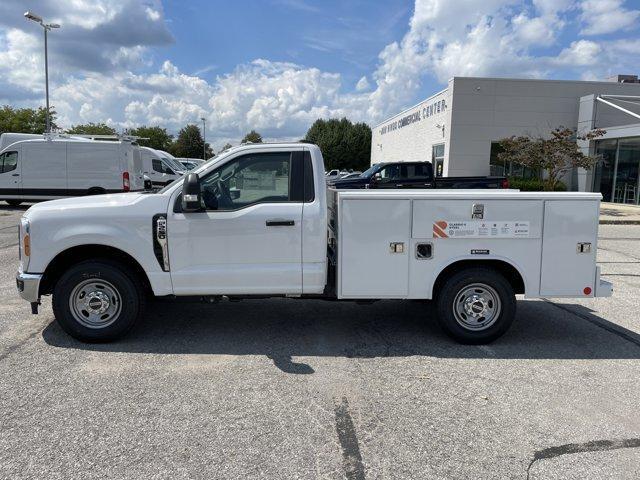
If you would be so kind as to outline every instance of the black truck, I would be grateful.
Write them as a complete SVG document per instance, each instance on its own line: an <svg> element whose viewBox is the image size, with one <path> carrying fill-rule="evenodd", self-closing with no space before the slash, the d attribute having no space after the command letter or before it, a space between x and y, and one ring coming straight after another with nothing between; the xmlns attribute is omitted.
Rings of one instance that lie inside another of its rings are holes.
<svg viewBox="0 0 640 480"><path fill-rule="evenodd" d="M395 189L401 188L426 189L432 188L445 189L492 189L509 188L508 178L500 176L434 177L432 164L428 162L396 162L392 163L377 163L356 178L340 179L328 182L328 186L338 189L358 189L367 188L372 189L376 188Z"/></svg>

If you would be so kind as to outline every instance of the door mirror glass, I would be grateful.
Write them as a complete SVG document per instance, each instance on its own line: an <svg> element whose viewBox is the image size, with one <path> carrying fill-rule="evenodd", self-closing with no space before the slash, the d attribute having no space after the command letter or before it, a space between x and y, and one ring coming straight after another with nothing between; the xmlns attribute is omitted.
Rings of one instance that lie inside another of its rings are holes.
<svg viewBox="0 0 640 480"><path fill-rule="evenodd" d="M372 180L375 182L380 182L382 180L382 176L381 173L378 172L373 175Z"/></svg>
<svg viewBox="0 0 640 480"><path fill-rule="evenodd" d="M183 212L196 212L202 210L202 196L199 176L194 173L189 173L184 179L183 183L182 198L182 208Z"/></svg>
<svg viewBox="0 0 640 480"><path fill-rule="evenodd" d="M153 187L152 180L146 175L143 176L144 189L145 191L149 191L153 190Z"/></svg>

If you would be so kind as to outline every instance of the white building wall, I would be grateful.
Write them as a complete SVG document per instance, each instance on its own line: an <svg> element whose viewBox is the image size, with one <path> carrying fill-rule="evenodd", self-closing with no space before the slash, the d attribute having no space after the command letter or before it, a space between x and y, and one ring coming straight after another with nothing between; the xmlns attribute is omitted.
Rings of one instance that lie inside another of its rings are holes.
<svg viewBox="0 0 640 480"><path fill-rule="evenodd" d="M578 115L581 97L592 94L631 95L640 95L640 84L625 84L610 82L601 82L454 77L449 82L447 88L417 105L398 114L373 128L371 162L376 163L384 161L431 161L431 146L440 143L445 143L444 176L488 175L491 143L512 135L524 134L546 136L553 129L560 126L578 128ZM598 107L598 120L596 126L621 125L629 123L629 118L613 109ZM423 115L424 108L443 100L447 106L445 110L428 117ZM419 111L421 115L420 120L394 129L393 124L406 116ZM589 188L586 173L581 171L575 187Z"/></svg>
<svg viewBox="0 0 640 480"><path fill-rule="evenodd" d="M448 161L445 165L445 175L452 176L475 175L488 175L491 143L512 135L524 134L546 136L556 127L563 126L574 128L578 127L578 113L581 97L591 94L617 94L640 95L640 84L624 84L609 82L594 82L547 80L502 79L454 77L448 86L452 96L451 111L451 135ZM629 120L612 111L606 111L601 117L604 125L627 123Z"/></svg>
<svg viewBox="0 0 640 480"><path fill-rule="evenodd" d="M448 138L451 113L451 97L449 89L445 89L422 102L373 127L372 132L371 163L407 161L432 161L432 146L445 143L445 165L446 163ZM411 123L402 124L402 120L413 114Z"/></svg>

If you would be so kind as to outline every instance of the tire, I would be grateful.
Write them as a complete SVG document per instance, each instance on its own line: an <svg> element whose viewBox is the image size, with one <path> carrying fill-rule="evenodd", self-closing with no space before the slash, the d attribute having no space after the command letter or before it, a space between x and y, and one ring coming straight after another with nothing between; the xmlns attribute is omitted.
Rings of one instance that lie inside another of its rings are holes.
<svg viewBox="0 0 640 480"><path fill-rule="evenodd" d="M100 188L92 188L87 191L87 196L99 195L106 194L106 192L104 189Z"/></svg>
<svg viewBox="0 0 640 480"><path fill-rule="evenodd" d="M73 337L84 342L95 343L112 341L122 337L133 327L138 318L142 316L145 304L144 293L134 274L117 263L106 260L92 260L79 263L66 270L54 287L52 304L55 317L63 330Z"/></svg>
<svg viewBox="0 0 640 480"><path fill-rule="evenodd" d="M447 334L457 341L464 344L484 344L492 342L500 337L509 329L515 317L516 309L515 294L513 288L503 275L493 269L480 267L465 269L454 274L447 279L441 289L437 294L437 303L438 321Z"/></svg>
<svg viewBox="0 0 640 480"><path fill-rule="evenodd" d="M22 202L21 200L9 199L11 200L5 200L7 204L13 207L15 207L19 206Z"/></svg>

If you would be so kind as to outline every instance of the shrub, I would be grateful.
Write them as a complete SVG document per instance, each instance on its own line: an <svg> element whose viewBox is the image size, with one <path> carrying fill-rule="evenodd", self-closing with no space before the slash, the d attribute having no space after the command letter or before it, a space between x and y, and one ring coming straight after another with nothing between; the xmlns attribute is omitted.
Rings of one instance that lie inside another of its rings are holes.
<svg viewBox="0 0 640 480"><path fill-rule="evenodd" d="M535 179L509 178L509 182L510 188L517 189L524 191L545 191L545 183L543 180ZM562 182L558 181L555 186L554 191L566 191L567 189L566 185Z"/></svg>

